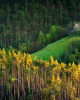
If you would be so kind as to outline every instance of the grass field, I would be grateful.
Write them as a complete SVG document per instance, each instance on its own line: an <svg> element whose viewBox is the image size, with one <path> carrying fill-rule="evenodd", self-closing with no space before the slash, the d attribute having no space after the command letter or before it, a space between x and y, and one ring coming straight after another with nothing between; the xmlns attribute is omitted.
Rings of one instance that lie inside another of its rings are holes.
<svg viewBox="0 0 80 100"><path fill-rule="evenodd" d="M55 42L46 46L46 47L37 52L32 54L31 56L34 58L36 55L37 57L37 59L41 59L42 57L43 60L47 60L51 57L49 56L52 56L56 59L60 58L67 49L68 44L75 38L73 37L67 36L69 37L66 37ZM76 37L76 38L80 38L80 37Z"/></svg>

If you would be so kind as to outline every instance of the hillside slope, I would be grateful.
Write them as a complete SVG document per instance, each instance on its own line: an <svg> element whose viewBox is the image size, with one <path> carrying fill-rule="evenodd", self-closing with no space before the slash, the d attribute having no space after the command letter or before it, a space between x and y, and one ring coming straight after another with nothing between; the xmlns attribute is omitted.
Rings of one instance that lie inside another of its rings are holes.
<svg viewBox="0 0 80 100"><path fill-rule="evenodd" d="M55 59L59 59L67 49L67 47L74 38L74 37L72 37L68 36L68 37L63 38L53 43L48 45L44 48L37 52L32 54L31 56L34 58L36 55L37 57L37 59L41 59L42 57L43 60L47 60L51 57L49 56L53 56ZM75 38L79 38L80 40L80 37L76 36L75 36Z"/></svg>

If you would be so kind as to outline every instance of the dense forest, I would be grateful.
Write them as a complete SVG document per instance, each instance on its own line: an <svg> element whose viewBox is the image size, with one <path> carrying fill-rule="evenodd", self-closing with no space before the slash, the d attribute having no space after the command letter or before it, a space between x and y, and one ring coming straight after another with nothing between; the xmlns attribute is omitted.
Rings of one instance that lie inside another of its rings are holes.
<svg viewBox="0 0 80 100"><path fill-rule="evenodd" d="M25 53L22 55L19 50L16 54L14 51L12 52L9 51L7 55L4 49L1 51L0 52L0 88L0 100L80 100L80 64L76 65L75 65L73 61L72 65L70 62L67 66L65 63L58 63L58 61L56 60L51 56L49 60L50 61L43 61L42 59L40 60L36 60L36 56L34 60L33 60L30 55Z"/></svg>
<svg viewBox="0 0 80 100"><path fill-rule="evenodd" d="M0 48L7 48L10 46L11 46L16 49L16 48L22 51L23 52L33 53L33 52L37 51L42 48L46 45L59 39L67 35L66 33L66 29L65 29L67 24L71 21L79 21L80 19L80 1L78 0L5 0L5 3L4 0L0 0ZM57 26L52 26L55 25Z"/></svg>

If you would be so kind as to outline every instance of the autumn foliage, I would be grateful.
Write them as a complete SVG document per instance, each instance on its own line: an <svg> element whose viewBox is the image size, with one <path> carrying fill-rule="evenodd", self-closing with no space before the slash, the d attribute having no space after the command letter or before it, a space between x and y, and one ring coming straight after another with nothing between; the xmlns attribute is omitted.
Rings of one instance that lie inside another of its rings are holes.
<svg viewBox="0 0 80 100"><path fill-rule="evenodd" d="M62 63L58 63L58 61L53 59L52 55L49 60L50 61L37 60L36 57L33 59L31 58L30 54L25 54L27 53L21 54L19 50L16 54L13 50L12 52L9 51L7 55L5 50L4 48L1 52L0 50L0 100L80 100L80 65L75 65L74 62L71 64L70 63L67 65L61 62Z"/></svg>

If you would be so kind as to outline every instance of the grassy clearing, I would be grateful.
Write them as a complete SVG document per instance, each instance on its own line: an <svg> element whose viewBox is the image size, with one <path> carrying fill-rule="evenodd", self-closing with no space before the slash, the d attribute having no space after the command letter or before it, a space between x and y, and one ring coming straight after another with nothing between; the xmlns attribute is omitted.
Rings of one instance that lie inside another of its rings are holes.
<svg viewBox="0 0 80 100"><path fill-rule="evenodd" d="M67 49L68 44L72 41L74 37L68 37L70 36L66 37L55 42L46 46L46 47L37 52L32 54L31 56L34 58L36 55L37 57L37 59L41 59L42 58L44 60L48 60L49 59L51 55L56 59L60 58ZM80 37L76 37L76 38L80 38Z"/></svg>

